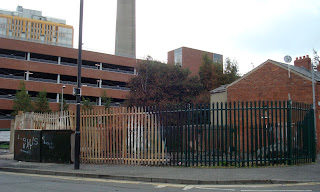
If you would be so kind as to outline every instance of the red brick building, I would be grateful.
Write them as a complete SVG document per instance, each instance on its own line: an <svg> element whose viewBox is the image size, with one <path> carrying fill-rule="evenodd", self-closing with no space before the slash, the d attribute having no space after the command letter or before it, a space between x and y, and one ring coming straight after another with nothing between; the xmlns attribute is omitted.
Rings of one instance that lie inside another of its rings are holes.
<svg viewBox="0 0 320 192"><path fill-rule="evenodd" d="M203 62L203 54L208 54L208 55L213 61L214 62L218 62L223 63L223 56L219 54L209 52L190 48L186 47L182 47L168 52L168 64L172 64L179 65L183 68L187 68L192 72L191 75L198 75L199 69Z"/></svg>
<svg viewBox="0 0 320 192"><path fill-rule="evenodd" d="M236 81L226 86L223 91L226 92L226 99L228 102L239 101L285 101L290 99L293 101L312 104L313 100L312 95L312 75L310 70L311 68L311 59L307 56L296 58L293 66L271 60L266 61ZM320 108L320 72L315 70L315 79L316 113L317 135L318 144L317 145L318 152L320 148ZM211 97L211 102L215 102L215 97ZM212 96L216 94L213 89ZM219 93L221 95L221 89Z"/></svg>
<svg viewBox="0 0 320 192"><path fill-rule="evenodd" d="M76 87L77 79L77 62L78 50L76 49L10 39L0 38L0 128L10 128L10 122L14 96L21 80L24 80L28 93L35 98L39 91L45 89L48 94L47 96L50 100L50 106L53 111L59 110L60 102L59 95L62 91L62 86L65 85L64 92L64 99L69 103L71 108L75 106L75 96L72 95L73 87ZM105 91L108 97L112 97L113 105L119 105L125 100L130 90L125 86L131 77L135 77L135 69L137 65L137 60L135 59L100 53L88 51L82 51L82 96L88 98L96 105L101 105L101 100L102 92Z"/></svg>

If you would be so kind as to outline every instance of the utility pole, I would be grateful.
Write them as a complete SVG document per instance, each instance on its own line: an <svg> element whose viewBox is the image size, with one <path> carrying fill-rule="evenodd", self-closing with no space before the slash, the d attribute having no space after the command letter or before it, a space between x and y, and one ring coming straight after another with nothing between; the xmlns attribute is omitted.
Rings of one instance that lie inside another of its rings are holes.
<svg viewBox="0 0 320 192"><path fill-rule="evenodd" d="M319 64L319 56L318 56L316 51L314 50L313 49L314 57L313 62L311 61L312 78L313 100L313 109L314 115L313 113L314 119L314 133L315 145L314 156L316 159L317 144L319 141L317 139L317 134L316 117L317 119L316 114L316 108L315 91L315 85L316 81L315 83L314 73L314 69L317 65L317 61Z"/></svg>
<svg viewBox="0 0 320 192"><path fill-rule="evenodd" d="M63 91L66 86L64 84L62 87L61 101L61 114L60 114L62 117L63 109Z"/></svg>
<svg viewBox="0 0 320 192"><path fill-rule="evenodd" d="M313 98L313 102L314 118L314 125L316 130L316 114L315 116L316 112L315 95L315 85L314 70L314 66L312 62L311 64L312 80L312 88Z"/></svg>
<svg viewBox="0 0 320 192"><path fill-rule="evenodd" d="M77 85L77 89L75 90L77 106L76 107L76 122L75 141L75 156L74 169L79 169L80 162L79 164L80 156L80 116L81 96L81 75L82 55L82 34L83 14L83 0L80 0L80 12L79 31L79 35L78 54L78 60L77 62L78 66Z"/></svg>

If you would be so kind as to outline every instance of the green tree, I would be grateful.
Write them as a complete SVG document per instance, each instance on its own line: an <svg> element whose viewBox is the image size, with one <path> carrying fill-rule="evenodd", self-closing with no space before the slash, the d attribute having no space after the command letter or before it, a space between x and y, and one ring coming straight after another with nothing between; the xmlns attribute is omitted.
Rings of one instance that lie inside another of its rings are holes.
<svg viewBox="0 0 320 192"><path fill-rule="evenodd" d="M49 106L49 102L47 97L47 93L46 90L43 90L39 92L34 102L34 112L43 113L47 113L51 112L51 110Z"/></svg>
<svg viewBox="0 0 320 192"><path fill-rule="evenodd" d="M173 104L190 103L194 102L197 96L201 92L203 88L197 76L190 77L189 75L191 72L187 69L182 69L181 67L173 65L167 65L158 61L150 60L152 59L148 58L142 61L137 68L138 74L137 76L131 79L129 83L130 91L127 102L128 106L139 105L149 106L154 105L162 105Z"/></svg>
<svg viewBox="0 0 320 192"><path fill-rule="evenodd" d="M62 105L63 111L69 110L69 103L68 105L65 98L63 98L63 102L62 100L63 104L63 107ZM62 95L60 92L59 96L60 100L60 105L61 103Z"/></svg>
<svg viewBox="0 0 320 192"><path fill-rule="evenodd" d="M238 64L236 60L231 60L230 58L226 58L225 62L224 79L224 84L229 84L233 82L239 78L240 78L239 72L238 69Z"/></svg>
<svg viewBox="0 0 320 192"><path fill-rule="evenodd" d="M223 81L225 80L225 76L223 70L223 64L218 62L214 62L213 65L213 89L218 87L226 83ZM209 91L212 90L211 88Z"/></svg>
<svg viewBox="0 0 320 192"><path fill-rule="evenodd" d="M109 108L112 101L113 100L109 97L107 95L105 90L103 90L101 96L102 103L105 109Z"/></svg>
<svg viewBox="0 0 320 192"><path fill-rule="evenodd" d="M217 62L215 64L212 60L207 54L203 54L203 63L200 67L199 72L200 81L201 83L204 87L206 91L209 91L218 87L222 85L231 83L240 77L238 70L238 64L236 60L231 60L230 58L226 58L225 63L225 68L223 71L223 66L222 64Z"/></svg>
<svg viewBox="0 0 320 192"><path fill-rule="evenodd" d="M83 104L82 109L85 110L89 110L93 109L93 105L90 100L89 98L82 97L82 106Z"/></svg>
<svg viewBox="0 0 320 192"><path fill-rule="evenodd" d="M214 71L213 63L212 59L207 55L209 54L204 54L203 57L203 61L201 67L200 65L199 73L200 81L204 88L208 91L213 87L213 69Z"/></svg>
<svg viewBox="0 0 320 192"><path fill-rule="evenodd" d="M201 84L202 84L207 92L213 89L218 87L224 83L223 67L221 63L214 63L210 57L209 58L208 54L204 54L203 57L203 62L199 70L199 75Z"/></svg>
<svg viewBox="0 0 320 192"><path fill-rule="evenodd" d="M16 96L14 100L13 111L14 109L13 115L17 115L18 113L18 111L29 112L31 112L33 109L31 101L31 98L29 94L27 93L24 81L21 81L19 86L19 90L17 90Z"/></svg>

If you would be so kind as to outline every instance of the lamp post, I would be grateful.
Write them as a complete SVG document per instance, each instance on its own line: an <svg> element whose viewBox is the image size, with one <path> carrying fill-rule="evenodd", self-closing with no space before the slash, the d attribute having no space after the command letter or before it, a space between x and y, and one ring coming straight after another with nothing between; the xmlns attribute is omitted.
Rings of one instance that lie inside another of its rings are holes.
<svg viewBox="0 0 320 192"><path fill-rule="evenodd" d="M318 56L316 51L314 50L313 49L314 54L314 58L312 63L311 61L312 78L312 84L313 100L313 109L314 115L313 113L314 120L313 125L314 123L314 136L315 142L314 157L313 162L315 161L317 148L317 144L319 141L317 139L317 133L316 118L316 107L315 90L315 86L314 69L316 68L317 64L318 61L319 63L319 56Z"/></svg>
<svg viewBox="0 0 320 192"><path fill-rule="evenodd" d="M26 75L25 80L29 81L27 80L29 80L29 75L32 75L34 73L27 71L25 73Z"/></svg>
<svg viewBox="0 0 320 192"><path fill-rule="evenodd" d="M100 70L102 70L102 63L96 63L95 66Z"/></svg>
<svg viewBox="0 0 320 192"><path fill-rule="evenodd" d="M82 35L83 15L83 0L80 0L80 9L79 28L79 34L78 53L78 57L77 64L78 70L77 79L76 98L77 103L76 110L76 122L75 141L75 154L74 169L77 170L80 168L80 115L81 95L81 75L82 55Z"/></svg>
<svg viewBox="0 0 320 192"><path fill-rule="evenodd" d="M63 91L66 86L64 84L62 87L61 103L61 114L62 116L63 108Z"/></svg>

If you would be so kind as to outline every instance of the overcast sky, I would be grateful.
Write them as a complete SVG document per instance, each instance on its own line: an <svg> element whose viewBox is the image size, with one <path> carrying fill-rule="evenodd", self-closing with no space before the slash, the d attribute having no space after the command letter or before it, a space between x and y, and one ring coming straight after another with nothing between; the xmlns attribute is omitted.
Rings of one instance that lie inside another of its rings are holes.
<svg viewBox="0 0 320 192"><path fill-rule="evenodd" d="M143 58L150 54L154 59L166 62L168 51L184 46L221 54L225 56L238 61L240 72L244 74L265 61L271 59L282 62L285 55L290 55L294 61L296 57L309 54L313 58L312 50L314 49L320 52L320 0L200 0L136 0L136 50L138 58ZM116 10L116 0L84 0L83 49L114 54L115 40ZM68 25L74 25L74 45L76 49L78 44L79 8L80 0L0 0L0 9L16 10L18 4L25 8L43 11L42 15L58 18L65 19Z"/></svg>

